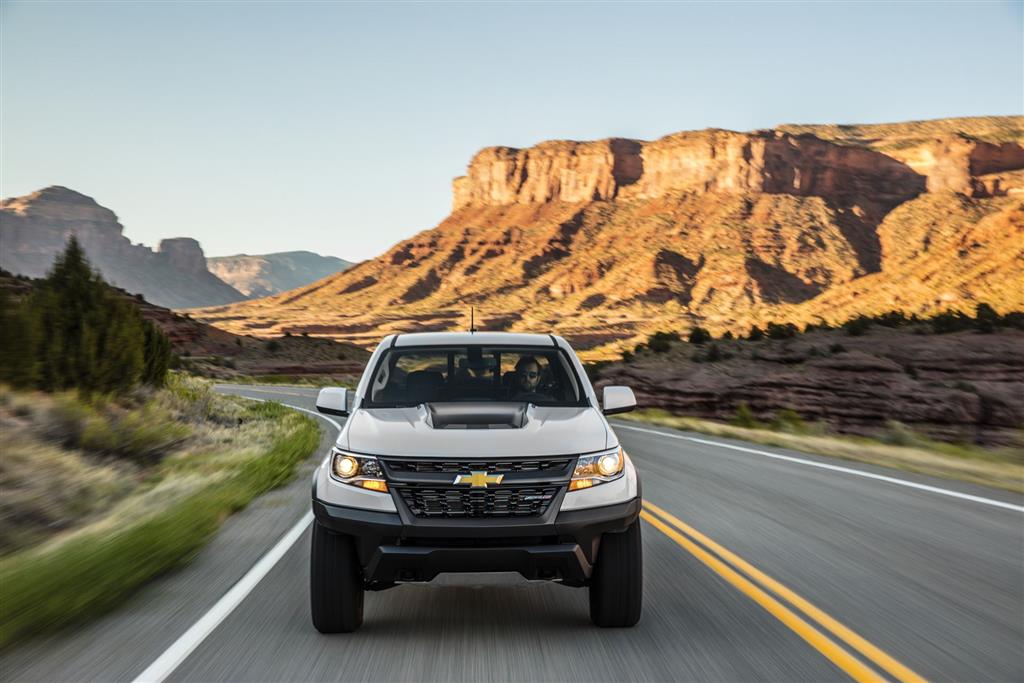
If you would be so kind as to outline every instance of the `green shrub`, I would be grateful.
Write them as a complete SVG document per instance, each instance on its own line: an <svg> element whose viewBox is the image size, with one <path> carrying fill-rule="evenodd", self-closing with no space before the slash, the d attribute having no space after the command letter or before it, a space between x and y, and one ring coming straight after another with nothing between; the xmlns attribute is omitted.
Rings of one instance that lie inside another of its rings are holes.
<svg viewBox="0 0 1024 683"><path fill-rule="evenodd" d="M975 318L977 330L983 333L992 333L1001 326L1002 322L1001 318L997 312L989 305L985 303L981 303L976 307Z"/></svg>
<svg viewBox="0 0 1024 683"><path fill-rule="evenodd" d="M975 324L974 320L968 316L958 311L946 311L933 316L929 321L934 333L939 334L945 334L972 329Z"/></svg>
<svg viewBox="0 0 1024 683"><path fill-rule="evenodd" d="M56 395L48 412L43 433L46 438L67 447L76 447L80 442L87 421L94 414L89 405L72 393L66 392Z"/></svg>
<svg viewBox="0 0 1024 683"><path fill-rule="evenodd" d="M778 324L773 322L769 322L766 329L767 336L772 339L789 339L795 337L799 331L795 324L789 323Z"/></svg>
<svg viewBox="0 0 1024 683"><path fill-rule="evenodd" d="M688 341L689 343L698 345L706 343L712 339L710 332L703 328L698 326L693 328L688 335Z"/></svg>
<svg viewBox="0 0 1024 683"><path fill-rule="evenodd" d="M873 320L878 325L890 328L896 328L905 326L911 321L902 311L890 311L874 317Z"/></svg>
<svg viewBox="0 0 1024 683"><path fill-rule="evenodd" d="M667 332L658 331L648 337L647 347L653 352L658 353L665 353L670 349L673 342L681 341L679 334L671 331Z"/></svg>
<svg viewBox="0 0 1024 683"><path fill-rule="evenodd" d="M754 429L759 428L763 428L764 424L757 420L754 414L746 402L740 402L737 407L736 414L729 423L739 427Z"/></svg>
<svg viewBox="0 0 1024 683"><path fill-rule="evenodd" d="M886 428L881 435L881 440L886 443L898 446L911 447L917 446L920 440L919 436L903 423L891 420L886 423Z"/></svg>
<svg viewBox="0 0 1024 683"><path fill-rule="evenodd" d="M860 336L868 332L874 323L871 319L863 315L859 315L843 323L842 328L849 336Z"/></svg>
<svg viewBox="0 0 1024 683"><path fill-rule="evenodd" d="M1001 316L1001 323L1005 326L1020 330L1024 330L1024 312L1011 312Z"/></svg>
<svg viewBox="0 0 1024 683"><path fill-rule="evenodd" d="M176 421L173 416L150 403L139 410L127 411L113 417L95 413L86 420L79 442L80 448L87 451L127 458L144 465L157 462L164 453L189 435L190 430L187 426Z"/></svg>
<svg viewBox="0 0 1024 683"><path fill-rule="evenodd" d="M750 330L746 338L751 341L759 341L763 339L765 335L763 330L761 330L758 326L754 325Z"/></svg>
<svg viewBox="0 0 1024 683"><path fill-rule="evenodd" d="M127 397L112 400L96 395L85 397L69 392L55 396L43 421L42 436L67 448L77 449L90 453L128 458L142 465L154 463L171 447L189 435L189 428L151 398L132 406Z"/></svg>
<svg viewBox="0 0 1024 683"><path fill-rule="evenodd" d="M808 434L810 430L804 420L792 409L783 409L776 414L770 423L772 430L795 434Z"/></svg>

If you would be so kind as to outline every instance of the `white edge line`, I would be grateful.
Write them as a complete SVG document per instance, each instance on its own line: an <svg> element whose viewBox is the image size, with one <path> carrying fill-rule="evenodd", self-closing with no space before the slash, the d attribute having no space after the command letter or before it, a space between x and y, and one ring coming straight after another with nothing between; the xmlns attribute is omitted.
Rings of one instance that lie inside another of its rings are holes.
<svg viewBox="0 0 1024 683"><path fill-rule="evenodd" d="M613 427L643 432L744 452L756 454L767 457L854 475L930 492L1024 513L1024 507L1010 503L901 479L850 468L818 462L801 458L699 438L657 430L623 424L616 422Z"/></svg>
<svg viewBox="0 0 1024 683"><path fill-rule="evenodd" d="M277 543L196 622L161 654L157 659L135 678L133 683L161 683L173 673L204 640L232 613L298 540L314 518L312 511L308 511ZM337 421L310 410L287 404L282 405L320 417L340 431L341 426ZM266 400L241 396L261 402Z"/></svg>
<svg viewBox="0 0 1024 683"><path fill-rule="evenodd" d="M153 663L134 679L135 683L160 683L173 673L184 660L222 623L259 583L302 535L313 519L312 511L305 514L277 543L269 552L265 555L225 594L196 622L157 658Z"/></svg>

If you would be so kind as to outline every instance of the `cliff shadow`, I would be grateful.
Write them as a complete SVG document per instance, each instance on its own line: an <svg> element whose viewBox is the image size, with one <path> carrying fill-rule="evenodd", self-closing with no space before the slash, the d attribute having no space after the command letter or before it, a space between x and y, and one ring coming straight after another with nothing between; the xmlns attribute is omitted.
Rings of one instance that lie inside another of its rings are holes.
<svg viewBox="0 0 1024 683"><path fill-rule="evenodd" d="M642 153L643 144L636 140L615 138L611 140L609 144L613 156L612 175L616 185L616 193L623 187L636 183L643 176L644 168Z"/></svg>
<svg viewBox="0 0 1024 683"><path fill-rule="evenodd" d="M819 285L805 282L795 275L778 266L767 263L759 259L748 257L745 262L746 270L757 283L764 301L771 303L798 303L811 299L821 293L822 289Z"/></svg>
<svg viewBox="0 0 1024 683"><path fill-rule="evenodd" d="M769 140L765 149L765 178L764 191L768 193L821 197L836 213L838 226L844 237L854 250L863 273L879 272L881 266L881 248L877 228L888 213L901 204L917 197L927 190L927 178L904 163L885 154L865 148L837 145L808 134L795 136L782 135Z"/></svg>

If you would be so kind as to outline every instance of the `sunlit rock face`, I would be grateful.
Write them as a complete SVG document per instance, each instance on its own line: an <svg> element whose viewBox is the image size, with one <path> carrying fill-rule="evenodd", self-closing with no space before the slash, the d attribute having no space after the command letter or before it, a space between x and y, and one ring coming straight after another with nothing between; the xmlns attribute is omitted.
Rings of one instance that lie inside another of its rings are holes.
<svg viewBox="0 0 1024 683"><path fill-rule="evenodd" d="M634 183L642 176L643 162L640 154L642 143L620 138L594 142L550 141L525 150L502 147L487 148L478 153L470 163L466 176L454 180L453 208L541 203L554 201L577 202L614 199L621 187Z"/></svg>
<svg viewBox="0 0 1024 683"><path fill-rule="evenodd" d="M789 126L747 133L717 130L676 133L654 141L611 139L592 142L552 141L524 149L493 147L477 153L453 186L453 212L441 223L344 272L264 300L203 310L200 315L235 332L267 335L300 330L371 345L387 332L465 328L471 305L484 328L563 333L592 358L615 356L657 330L685 331L694 325L737 333L770 321L841 321L858 314L896 310L925 314L952 307L967 310L984 300L1002 311L1024 308L1024 181L1024 117L991 117L863 126Z"/></svg>
<svg viewBox="0 0 1024 683"><path fill-rule="evenodd" d="M453 209L556 201L573 202L621 199L653 199L680 192L758 192L818 196L843 204L860 198L891 206L911 198L925 190L925 178L903 163L863 148L839 146L808 135L793 135L769 131L749 134L718 130L679 133L653 142L619 139L582 143L566 141L547 142L525 150L500 147L485 149L472 158L466 176L455 179Z"/></svg>

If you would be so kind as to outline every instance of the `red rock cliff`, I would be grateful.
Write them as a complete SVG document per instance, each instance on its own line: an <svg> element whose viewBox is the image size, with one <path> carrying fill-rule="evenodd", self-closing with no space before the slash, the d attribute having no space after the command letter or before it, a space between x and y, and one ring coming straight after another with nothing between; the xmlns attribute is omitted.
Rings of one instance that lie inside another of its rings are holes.
<svg viewBox="0 0 1024 683"><path fill-rule="evenodd" d="M867 197L889 208L925 191L925 178L901 162L868 149L834 144L811 136L764 131L747 134L721 130L709 130L671 135L653 142L618 139L582 143L562 141L546 142L528 149L488 148L475 155L465 175L454 180L454 209L556 201L573 202L619 199L651 199L682 191L709 192L758 192L823 197L845 206Z"/></svg>
<svg viewBox="0 0 1024 683"><path fill-rule="evenodd" d="M592 142L552 141L524 149L498 147L481 150L454 184L454 212L438 226L404 240L376 258L302 288L259 300L203 311L200 315L238 333L266 335L305 331L373 345L386 333L459 328L471 304L485 328L561 333L597 357L615 356L659 329L684 332L697 323L715 332L743 333L767 322L834 322L895 309L925 315L952 307L970 311L982 300L1004 311L1024 308L1024 196L1013 196L1024 180L1024 116L855 126L808 125L745 133L711 130L678 133L650 142L614 138Z"/></svg>

